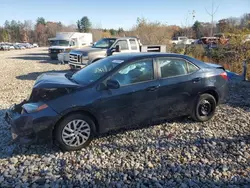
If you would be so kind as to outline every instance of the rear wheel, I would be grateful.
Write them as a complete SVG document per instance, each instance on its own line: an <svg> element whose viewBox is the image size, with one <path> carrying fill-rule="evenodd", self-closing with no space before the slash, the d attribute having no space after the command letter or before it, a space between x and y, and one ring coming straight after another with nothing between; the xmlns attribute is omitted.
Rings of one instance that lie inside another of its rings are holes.
<svg viewBox="0 0 250 188"><path fill-rule="evenodd" d="M215 113L216 109L216 101L214 97L212 95L208 94L204 94L200 95L194 107L193 114L192 112L192 117L195 121L204 122L209 120L212 119Z"/></svg>
<svg viewBox="0 0 250 188"><path fill-rule="evenodd" d="M59 146L62 150L67 151L79 150L84 147L88 146L92 139L94 134L95 128L95 124L93 120L88 116L81 114L72 114L74 115L70 115L64 119L59 123L55 129L55 139Z"/></svg>

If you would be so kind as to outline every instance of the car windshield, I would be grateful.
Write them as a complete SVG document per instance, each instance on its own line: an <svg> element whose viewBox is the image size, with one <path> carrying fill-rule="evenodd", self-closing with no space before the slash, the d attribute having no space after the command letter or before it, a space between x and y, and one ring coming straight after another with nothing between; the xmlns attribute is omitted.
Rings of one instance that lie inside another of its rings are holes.
<svg viewBox="0 0 250 188"><path fill-rule="evenodd" d="M114 59L113 57L109 57L104 59L103 59L96 61L96 62L89 65L72 75L71 79L72 79L76 82L82 84L89 84L97 80L113 69L118 65L123 62L125 61L121 59Z"/></svg>
<svg viewBox="0 0 250 188"><path fill-rule="evenodd" d="M51 41L50 42L50 46L68 46L69 45L69 41L65 40L53 40Z"/></svg>
<svg viewBox="0 0 250 188"><path fill-rule="evenodd" d="M96 42L93 46L93 48L106 48L106 49L110 47L116 40L117 39L109 38L104 38L106 39L102 39Z"/></svg>
<svg viewBox="0 0 250 188"><path fill-rule="evenodd" d="M183 40L187 40L187 37L181 37L178 39Z"/></svg>

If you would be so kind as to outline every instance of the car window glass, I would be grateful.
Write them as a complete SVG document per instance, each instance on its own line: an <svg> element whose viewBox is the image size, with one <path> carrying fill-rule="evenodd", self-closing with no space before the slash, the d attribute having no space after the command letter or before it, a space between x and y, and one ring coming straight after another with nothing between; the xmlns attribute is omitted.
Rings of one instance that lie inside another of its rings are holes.
<svg viewBox="0 0 250 188"><path fill-rule="evenodd" d="M198 70L198 67L197 67L191 63L187 62L188 72L188 73L192 73Z"/></svg>
<svg viewBox="0 0 250 188"><path fill-rule="evenodd" d="M99 60L74 73L71 79L75 80L78 83L85 84L83 85L88 84L95 81L103 76L107 73L114 69L115 67L124 62L124 60L122 59L117 59L114 57L109 56L109 57L102 59Z"/></svg>
<svg viewBox="0 0 250 188"><path fill-rule="evenodd" d="M128 42L125 40L121 40L119 41L118 41L116 45L119 45L121 48L121 50L128 50Z"/></svg>
<svg viewBox="0 0 250 188"><path fill-rule="evenodd" d="M137 61L128 65L127 65L121 69L115 74L113 75L111 79L116 80L120 83L121 86L132 84L136 83L141 82L152 80L154 79L153 63L152 59L147 59L143 60Z"/></svg>
<svg viewBox="0 0 250 188"><path fill-rule="evenodd" d="M130 39L129 42L130 40L131 50L137 50L138 49L135 39Z"/></svg>
<svg viewBox="0 0 250 188"><path fill-rule="evenodd" d="M162 58L158 58L158 62L160 67L161 75L161 77L165 78L168 77L179 76L183 75L188 74L188 70L187 63L185 60L180 59Z"/></svg>

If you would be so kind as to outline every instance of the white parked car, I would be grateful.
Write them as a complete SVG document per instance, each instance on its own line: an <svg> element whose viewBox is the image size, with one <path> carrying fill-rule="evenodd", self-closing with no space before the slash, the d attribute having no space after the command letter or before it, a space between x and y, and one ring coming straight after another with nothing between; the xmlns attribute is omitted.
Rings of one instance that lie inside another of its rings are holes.
<svg viewBox="0 0 250 188"><path fill-rule="evenodd" d="M196 40L192 39L188 39L190 38L183 36L179 36L181 37L174 37L172 41L171 42L171 43L176 45L177 44L183 44L190 45L191 44Z"/></svg>
<svg viewBox="0 0 250 188"><path fill-rule="evenodd" d="M33 47L39 47L37 43L33 43Z"/></svg>
<svg viewBox="0 0 250 188"><path fill-rule="evenodd" d="M9 48L10 50L14 50L16 48L12 45L10 45Z"/></svg>
<svg viewBox="0 0 250 188"><path fill-rule="evenodd" d="M22 50L26 49L25 46L21 45L19 45L19 48Z"/></svg>

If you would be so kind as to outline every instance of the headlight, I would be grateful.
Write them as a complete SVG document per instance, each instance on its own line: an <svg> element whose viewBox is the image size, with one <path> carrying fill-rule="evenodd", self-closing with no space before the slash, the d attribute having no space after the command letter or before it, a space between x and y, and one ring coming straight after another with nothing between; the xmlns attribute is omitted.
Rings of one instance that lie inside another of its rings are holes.
<svg viewBox="0 0 250 188"><path fill-rule="evenodd" d="M27 113L37 112L42 110L48 108L48 105L44 103L27 103L22 106L23 110L22 113L28 112Z"/></svg>
<svg viewBox="0 0 250 188"><path fill-rule="evenodd" d="M83 60L88 60L88 56L81 56L81 62L83 62Z"/></svg>

